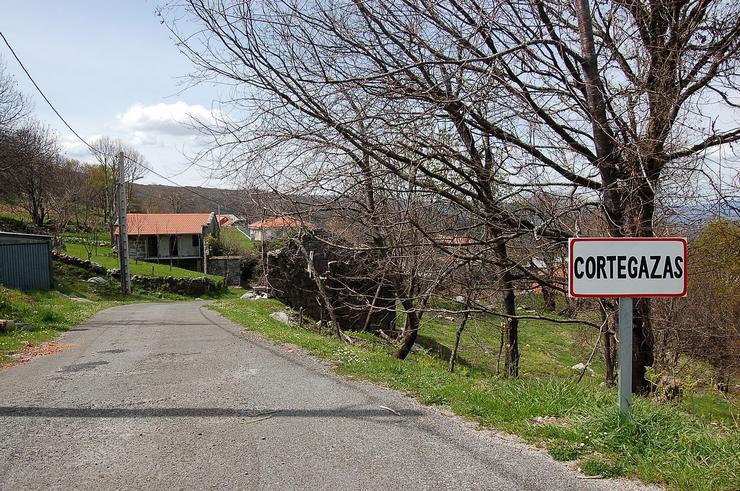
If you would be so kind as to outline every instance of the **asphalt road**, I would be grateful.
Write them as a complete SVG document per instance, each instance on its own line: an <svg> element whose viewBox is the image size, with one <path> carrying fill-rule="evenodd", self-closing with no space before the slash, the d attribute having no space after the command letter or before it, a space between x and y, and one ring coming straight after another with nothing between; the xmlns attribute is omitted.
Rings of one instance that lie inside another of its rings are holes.
<svg viewBox="0 0 740 491"><path fill-rule="evenodd" d="M73 345L61 353L40 357L29 363L0 371L0 489L205 489L587 489L623 489L637 487L631 482L581 479L572 468L510 438L476 430L435 409L423 407L404 395L369 384L347 381L333 374L320 362L292 348L273 345L202 307L202 302L130 305L107 310L62 337L61 341Z"/></svg>

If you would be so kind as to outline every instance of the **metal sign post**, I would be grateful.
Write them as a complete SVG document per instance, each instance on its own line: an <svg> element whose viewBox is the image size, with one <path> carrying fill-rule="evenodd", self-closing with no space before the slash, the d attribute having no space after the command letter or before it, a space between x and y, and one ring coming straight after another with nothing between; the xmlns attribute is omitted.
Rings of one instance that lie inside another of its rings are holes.
<svg viewBox="0 0 740 491"><path fill-rule="evenodd" d="M619 374L618 397L619 401L620 417L622 421L629 419L631 413L632 399L632 361L633 299L628 297L619 298L619 346L618 350Z"/></svg>

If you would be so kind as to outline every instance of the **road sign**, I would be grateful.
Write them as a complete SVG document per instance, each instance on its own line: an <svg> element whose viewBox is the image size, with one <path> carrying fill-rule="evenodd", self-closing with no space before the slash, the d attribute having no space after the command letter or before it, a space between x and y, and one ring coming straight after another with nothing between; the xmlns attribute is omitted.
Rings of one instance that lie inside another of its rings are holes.
<svg viewBox="0 0 740 491"><path fill-rule="evenodd" d="M686 265L686 240L682 238L574 238L569 240L569 293L571 297L607 297L618 298L647 297L681 297L686 295L687 282Z"/></svg>
<svg viewBox="0 0 740 491"><path fill-rule="evenodd" d="M571 297L619 297L619 376L618 397L621 417L624 421L630 417L632 401L632 359L633 297L680 297L686 295L687 285L686 260L687 252L686 240L682 238L574 238L569 240L569 264L568 269L569 293Z"/></svg>

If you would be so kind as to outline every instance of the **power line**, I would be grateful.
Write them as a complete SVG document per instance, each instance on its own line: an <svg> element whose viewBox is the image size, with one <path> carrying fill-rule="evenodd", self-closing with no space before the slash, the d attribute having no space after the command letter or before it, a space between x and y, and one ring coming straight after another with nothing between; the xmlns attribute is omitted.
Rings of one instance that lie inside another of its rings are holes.
<svg viewBox="0 0 740 491"><path fill-rule="evenodd" d="M57 110L47 97L33 78L4 35L0 30L0 36L20 66L34 86L52 110L72 133L86 145L90 150L94 152L94 148L83 139L71 126Z"/></svg>
<svg viewBox="0 0 740 491"><path fill-rule="evenodd" d="M221 203L214 200L186 186L184 186L161 174L160 174L149 167L129 157L124 154L124 158L135 164L140 166L146 170L176 186L182 188L191 193L199 197L219 206L226 208L226 206Z"/></svg>
<svg viewBox="0 0 740 491"><path fill-rule="evenodd" d="M24 72L42 97L56 115L64 124L91 152L94 155L101 153L85 140L66 120L55 107L36 82L27 69L1 30L0 36ZM227 208L225 205L176 182L169 178L157 172L140 162L139 162L124 154L124 158L172 184L214 204Z"/></svg>

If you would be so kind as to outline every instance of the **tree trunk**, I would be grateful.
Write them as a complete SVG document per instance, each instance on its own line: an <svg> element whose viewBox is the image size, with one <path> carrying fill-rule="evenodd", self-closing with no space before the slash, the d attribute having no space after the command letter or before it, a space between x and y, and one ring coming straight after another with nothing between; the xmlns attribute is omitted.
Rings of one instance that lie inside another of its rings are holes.
<svg viewBox="0 0 740 491"><path fill-rule="evenodd" d="M404 329L401 338L401 343L395 357L402 360L408 356L416 340L419 327L419 318L411 300L406 299L401 302L406 313L405 318Z"/></svg>
<svg viewBox="0 0 740 491"><path fill-rule="evenodd" d="M514 279L508 264L508 253L506 243L502 240L498 240L494 247L494 251L499 269L499 283L503 296L503 308L504 312L507 316L503 322L504 343L505 357L504 367L507 378L514 378L518 377L519 354L518 345L518 319L515 318L517 314L516 309L516 296L514 286Z"/></svg>
<svg viewBox="0 0 740 491"><path fill-rule="evenodd" d="M605 301L599 302L602 320L603 344L604 348L603 352L605 367L605 384L610 387L615 385L616 381L616 339L615 335L616 331L616 318L614 314L614 307L611 302Z"/></svg>
<svg viewBox="0 0 740 491"><path fill-rule="evenodd" d="M651 320L651 304L649 298L636 298L633 304L633 353L632 376L632 392L645 395L651 391L652 385L646 378L646 368L654 365L654 339ZM654 190L657 183L657 176L653 170L659 168L658 163L649 161L646 165L648 176L635 176L641 183L633 199L637 200L636 212L630 223L632 235L638 237L654 237L653 223L655 206L655 195Z"/></svg>
<svg viewBox="0 0 740 491"><path fill-rule="evenodd" d="M450 357L448 365L448 371L453 373L455 365L460 342L462 334L465 328L469 315L468 309L469 307L466 303L466 310L463 316L463 318L457 330L453 347Z"/></svg>
<svg viewBox="0 0 740 491"><path fill-rule="evenodd" d="M504 328L505 350L506 353L504 366L507 378L518 378L519 355L518 344L518 319L513 318L509 318L504 320ZM505 280L506 288L504 295L504 310L507 315L516 315L515 297L510 280Z"/></svg>
<svg viewBox="0 0 740 491"><path fill-rule="evenodd" d="M43 210L39 210L38 208L34 208L34 210L32 216L32 220L35 226L42 227L44 223L44 217Z"/></svg>
<svg viewBox="0 0 740 491"><path fill-rule="evenodd" d="M651 391L652 384L646 379L646 368L654 365L654 340L650 316L651 309L650 300L645 298L640 298L634 300L633 315L633 341L632 388L633 393L645 395Z"/></svg>
<svg viewBox="0 0 740 491"><path fill-rule="evenodd" d="M316 286L325 308L329 314L335 334L340 341L347 341L346 337L343 332L336 316L335 310L330 298L326 291L323 280L315 268L312 257L298 239L297 244L305 258L310 276L314 279ZM324 275L328 278L330 272L328 268Z"/></svg>
<svg viewBox="0 0 740 491"><path fill-rule="evenodd" d="M542 292L544 305L544 310L548 312L556 312L556 299L554 290L545 285L541 285Z"/></svg>

